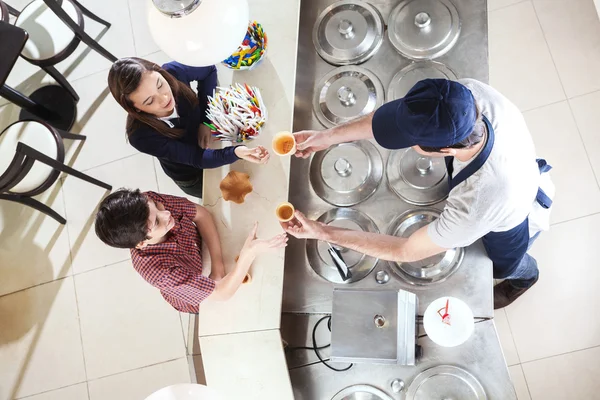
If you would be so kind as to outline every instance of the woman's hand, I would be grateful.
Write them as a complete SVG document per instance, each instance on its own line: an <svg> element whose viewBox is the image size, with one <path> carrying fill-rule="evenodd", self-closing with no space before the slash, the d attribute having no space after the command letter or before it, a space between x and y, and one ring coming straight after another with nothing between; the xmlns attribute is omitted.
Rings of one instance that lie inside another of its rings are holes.
<svg viewBox="0 0 600 400"><path fill-rule="evenodd" d="M235 153L239 158L244 160L250 162L258 164L264 164L268 162L270 155L266 148L262 146L258 146L252 149L245 146L239 146L235 148Z"/></svg>
<svg viewBox="0 0 600 400"><path fill-rule="evenodd" d="M203 124L200 124L198 129L197 136L198 146L204 149L206 149L209 147L212 136L212 135L211 131L209 127Z"/></svg>
<svg viewBox="0 0 600 400"><path fill-rule="evenodd" d="M246 240L244 245L240 253L240 259L245 256L249 256L253 258L260 254L274 250L279 248L283 248L287 246L288 237L284 232L269 239L257 239L256 235L258 226L258 222L255 222L254 226Z"/></svg>

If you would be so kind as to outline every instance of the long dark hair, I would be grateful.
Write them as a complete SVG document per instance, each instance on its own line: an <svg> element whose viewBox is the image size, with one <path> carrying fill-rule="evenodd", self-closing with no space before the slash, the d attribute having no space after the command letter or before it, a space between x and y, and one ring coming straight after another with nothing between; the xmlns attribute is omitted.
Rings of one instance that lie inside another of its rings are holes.
<svg viewBox="0 0 600 400"><path fill-rule="evenodd" d="M181 95L191 104L193 109L198 104L198 100L194 92L185 84L179 81L174 77L155 63L142 59L134 57L118 59L111 67L108 77L108 85L111 92L116 101L127 111L128 115L126 126L127 136L131 135L134 131L143 125L149 126L161 134L171 138L179 138L186 132L182 129L176 128L171 128L151 114L139 111L135 108L129 97L138 87L144 73L155 71L161 74L170 86L175 100L179 99Z"/></svg>

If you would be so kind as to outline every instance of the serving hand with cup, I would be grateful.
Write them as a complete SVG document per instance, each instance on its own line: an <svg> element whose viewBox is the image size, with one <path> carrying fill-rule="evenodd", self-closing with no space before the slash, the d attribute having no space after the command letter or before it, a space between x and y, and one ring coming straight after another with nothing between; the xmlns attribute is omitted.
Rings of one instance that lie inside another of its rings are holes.
<svg viewBox="0 0 600 400"><path fill-rule="evenodd" d="M279 132L273 137L272 144L273 151L280 156L286 156L291 155L296 153L296 142L295 138L293 134L289 132Z"/></svg>

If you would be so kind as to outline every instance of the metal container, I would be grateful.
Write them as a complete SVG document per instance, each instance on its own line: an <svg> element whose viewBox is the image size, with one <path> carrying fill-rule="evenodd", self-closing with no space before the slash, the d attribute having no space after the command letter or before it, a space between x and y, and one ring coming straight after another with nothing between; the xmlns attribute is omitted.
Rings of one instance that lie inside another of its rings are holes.
<svg viewBox="0 0 600 400"><path fill-rule="evenodd" d="M394 270L403 279L411 284L418 285L426 285L445 281L459 268L464 256L464 249L460 248L456 249L450 249L445 252L428 258L423 260L412 262L390 262ZM421 228L431 223L439 218L440 212L435 209L418 209L408 211L395 219L388 228L388 234L393 236L404 237L408 237Z"/></svg>
<svg viewBox="0 0 600 400"><path fill-rule="evenodd" d="M431 61L423 61L419 62L415 62L399 70L392 78L387 91L386 96L387 102L403 98L415 84L424 79L442 79L457 80L457 76L452 70L442 63Z"/></svg>
<svg viewBox="0 0 600 400"><path fill-rule="evenodd" d="M416 321L417 299L415 294L402 290L368 290L336 288L333 293L332 328L331 347L331 362L372 363L410 365L415 365L416 327Z"/></svg>
<svg viewBox="0 0 600 400"><path fill-rule="evenodd" d="M432 59L439 57L447 53L457 41L461 30L461 23L458 11L450 0L403 0L391 12L388 19L388 36L394 47L405 57L417 60Z"/></svg>
<svg viewBox="0 0 600 400"><path fill-rule="evenodd" d="M385 98L383 85L377 77L367 69L355 66L346 66L334 69L323 76L317 85L313 98L313 106L315 114L323 126L331 127L348 122L352 120L371 113L384 103Z"/></svg>
<svg viewBox="0 0 600 400"><path fill-rule="evenodd" d="M336 65L358 64L367 60L378 50L383 42L384 26L383 18L377 9L366 2L355 0L342 0L334 3L322 11L314 25L313 32L313 39L314 47L322 58L329 63Z"/></svg>

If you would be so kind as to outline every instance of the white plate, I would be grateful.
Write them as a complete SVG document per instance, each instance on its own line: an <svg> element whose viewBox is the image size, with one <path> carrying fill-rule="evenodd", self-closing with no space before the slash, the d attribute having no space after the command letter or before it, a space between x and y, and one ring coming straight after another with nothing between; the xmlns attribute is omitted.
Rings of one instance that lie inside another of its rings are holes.
<svg viewBox="0 0 600 400"><path fill-rule="evenodd" d="M465 342L471 335L474 329L474 320L472 312L466 303L459 299L452 297L442 297L433 301L426 309L423 319L424 328L426 333L431 340L437 344L444 347L455 347ZM449 323L443 322L442 315L444 315L447 301L448 301L448 307Z"/></svg>

